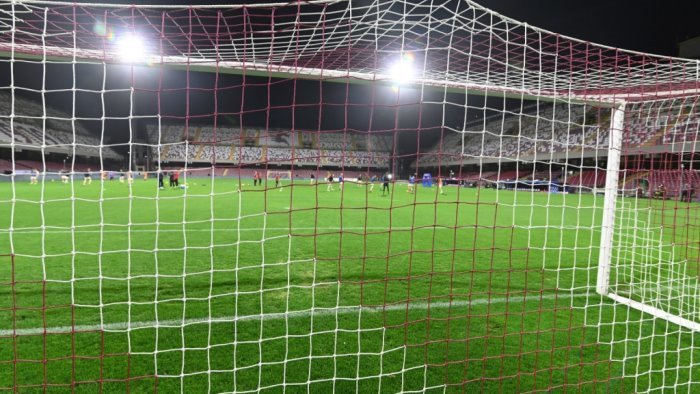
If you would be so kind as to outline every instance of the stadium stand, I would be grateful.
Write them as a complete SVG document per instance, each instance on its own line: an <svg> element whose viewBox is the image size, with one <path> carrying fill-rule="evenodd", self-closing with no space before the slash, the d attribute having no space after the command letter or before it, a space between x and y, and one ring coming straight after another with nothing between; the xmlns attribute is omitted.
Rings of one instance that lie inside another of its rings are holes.
<svg viewBox="0 0 700 394"><path fill-rule="evenodd" d="M210 126L192 126L186 130L182 126L164 125L159 128L154 124L147 127L148 142L156 147L151 149L154 157L159 157L165 162L211 163L230 164L243 163L248 164L263 163L329 166L366 167L388 168L390 155L390 138L383 135L370 136L366 133L348 132L293 132L288 130L274 129L267 131L251 128L244 129L242 134L239 129L227 128L219 128L215 130ZM310 146L318 147L313 150Z"/></svg>
<svg viewBox="0 0 700 394"><path fill-rule="evenodd" d="M609 141L609 117L606 112L594 107L555 104L551 105L542 104L523 109L520 113L499 113L467 124L463 130L443 129L441 140L424 152L416 162L420 167L430 167L438 165L463 165L479 163L502 162L504 158L515 161L528 160L546 161L551 159L568 158L599 158L605 156ZM694 103L682 102L671 105L665 102L645 102L631 104L626 116L623 145L631 149L646 152L652 148L664 144L695 142L700 140L700 116ZM668 114L652 119L647 119L649 113Z"/></svg>
<svg viewBox="0 0 700 394"><path fill-rule="evenodd" d="M466 125L463 131L445 130L442 140L430 149L420 159L420 166L431 166L439 162L444 165L461 164L471 164L476 161L498 161L502 159L524 160L553 158L555 155L580 151L593 155L607 143L607 132L596 124L587 125L586 115L587 107L583 106L559 105L549 106L542 104L524 109L521 113L504 113L493 115Z"/></svg>
<svg viewBox="0 0 700 394"><path fill-rule="evenodd" d="M41 104L17 95L15 96L13 112L10 93L2 92L0 96L0 147L10 147L14 142L14 146L29 150L42 150L47 153L61 153L91 157L102 157L106 159L119 160L123 157L110 146L99 147L101 143L100 138L92 134L78 122L72 122L72 116L52 108L46 107L46 121L44 125L44 110ZM14 114L12 124L10 121L12 113Z"/></svg>
<svg viewBox="0 0 700 394"><path fill-rule="evenodd" d="M584 170L570 178L569 177L568 184L572 186L585 188L590 189L599 188L605 185L606 174L604 170Z"/></svg>
<svg viewBox="0 0 700 394"><path fill-rule="evenodd" d="M659 170L651 171L648 178L650 194L660 186L663 185L666 190L666 197L676 197L680 195L684 184L690 184L695 191L700 190L700 171L694 170L679 170Z"/></svg>

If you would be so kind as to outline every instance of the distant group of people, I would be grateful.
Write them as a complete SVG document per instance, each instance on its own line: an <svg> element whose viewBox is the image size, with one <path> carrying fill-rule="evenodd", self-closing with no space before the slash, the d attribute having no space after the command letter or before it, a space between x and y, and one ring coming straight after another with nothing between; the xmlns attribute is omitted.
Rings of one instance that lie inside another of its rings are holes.
<svg viewBox="0 0 700 394"><path fill-rule="evenodd" d="M30 184L33 185L37 185L41 174L39 170L35 168L35 169L32 170L30 177ZM65 171L61 170L58 173L62 183L66 184L69 182L70 178Z"/></svg>
<svg viewBox="0 0 700 394"><path fill-rule="evenodd" d="M358 174L357 181L358 188L365 184L369 185L368 192L372 193L376 183L381 182L382 186L382 196L390 195L390 184L392 183L393 175L387 172L380 176L374 175L368 175ZM335 175L330 171L326 173L327 191L334 191ZM413 174L409 177L408 182L407 193L414 193L417 180L417 174ZM443 177L437 177L437 183L438 189L440 194L444 194L443 181ZM338 177L337 182L341 191L344 183L344 177L342 173ZM314 174L311 174L311 184L315 184L315 178Z"/></svg>
<svg viewBox="0 0 700 394"><path fill-rule="evenodd" d="M679 191L678 198L680 201L691 202L695 193L694 188L692 184L686 182L681 185ZM651 198L658 199L668 199L668 191L666 187L663 183L659 183L655 188L649 195ZM645 189L640 185L636 188L636 197L641 198L646 197Z"/></svg>
<svg viewBox="0 0 700 394"><path fill-rule="evenodd" d="M667 191L665 185L662 183L663 184L659 184L653 194L653 197L656 198L661 199L665 199L666 197Z"/></svg>
<svg viewBox="0 0 700 394"><path fill-rule="evenodd" d="M391 193L390 186L394 177L391 173L387 172L380 176L365 174L358 174L356 181L358 187L369 185L368 192L372 193L376 183L381 182L383 196ZM120 170L116 173L112 171L99 171L101 180L115 181L117 174L120 183L133 183L134 176L131 171ZM160 189L165 189L164 178L168 177L170 188L179 187L180 170L158 171L158 185ZM327 171L325 178L328 193L334 191L336 182L340 191L342 190L345 182L345 174L341 173L336 177L332 171ZM408 179L407 193L414 193L418 179L417 174L411 174ZM253 171L253 187L263 186L263 178L260 171ZM91 185L93 173L89 167L83 175L83 186ZM681 199L692 198L693 190L688 184L681 193ZM38 184L40 173L37 169L33 169L30 176L30 184ZM275 188L282 190L280 172L274 172ZM440 194L444 194L443 177L437 177L436 183ZM59 171L62 183L68 183L70 179L69 173ZM665 195L665 187L661 184L659 189L655 192L654 197ZM314 185L316 181L316 175L312 173L310 177L310 184ZM148 179L147 172L144 172L144 180Z"/></svg>
<svg viewBox="0 0 700 394"><path fill-rule="evenodd" d="M393 175L387 172L380 176L364 174L358 174L356 181L358 187L365 185L369 186L368 192L372 193L376 183L381 182L382 186L382 195L384 196L390 194L390 184L392 183ZM335 185L338 185L339 190L342 190L345 182L344 176L341 172L337 178L333 172L329 171L325 175L326 186L327 184L326 191L331 192L335 190ZM411 174L408 181L407 193L414 193L416 184L418 180L417 174ZM444 182L442 177L438 177L436 181L438 189L440 194L444 194ZM313 185L316 183L316 176L312 173L310 176L310 184ZM256 184L258 178L254 177L254 184Z"/></svg>
<svg viewBox="0 0 700 394"><path fill-rule="evenodd" d="M253 186L262 186L263 184L263 178L260 172L259 171L255 171L253 175ZM275 172L274 174L275 188L279 189L281 193L282 189L283 190L281 187L281 177L280 172Z"/></svg>
<svg viewBox="0 0 700 394"><path fill-rule="evenodd" d="M180 172L179 170L174 170L169 172L163 171L158 173L159 188L164 190L164 179L167 175L169 179L169 187L173 188L174 187L178 187L180 186L179 182Z"/></svg>
<svg viewBox="0 0 700 394"><path fill-rule="evenodd" d="M134 175L132 171L126 171L122 169L117 173L119 174L118 179L120 183L126 183L133 184ZM115 178L115 171L101 171L101 179L106 180L113 181ZM88 181L91 182L91 177ZM88 169L88 173L91 171Z"/></svg>
<svg viewBox="0 0 700 394"><path fill-rule="evenodd" d="M103 171L93 172L91 168L87 168L83 174L83 178L82 185L85 186L91 185L95 174L103 181L113 181L117 178L120 183L128 183L130 186L133 182L135 175L139 175L131 171L121 170L117 172L113 171ZM64 170L59 170L58 175L62 183L66 184L70 182L71 178L72 172ZM38 169L32 169L30 176L30 184L34 185L38 184L41 173ZM143 174L143 179L148 180L148 173L144 171ZM174 178L178 178L176 174Z"/></svg>
<svg viewBox="0 0 700 394"><path fill-rule="evenodd" d="M694 191L693 185L689 183L685 183L682 187L680 193L680 200L683 201L691 202L693 197Z"/></svg>
<svg viewBox="0 0 700 394"><path fill-rule="evenodd" d="M415 186L418 180L418 174L413 174L409 176L408 182L407 193L414 193L415 191ZM439 176L436 179L438 190L441 195L444 195L444 182L443 177ZM451 172L450 175L453 176L454 172Z"/></svg>

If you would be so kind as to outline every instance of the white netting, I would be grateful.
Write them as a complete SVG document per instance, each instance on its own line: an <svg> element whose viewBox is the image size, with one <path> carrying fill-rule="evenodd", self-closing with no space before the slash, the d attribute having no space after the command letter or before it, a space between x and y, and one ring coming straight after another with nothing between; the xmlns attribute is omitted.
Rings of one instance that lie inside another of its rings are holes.
<svg viewBox="0 0 700 394"><path fill-rule="evenodd" d="M0 390L32 390L257 392L262 391L414 392L669 391L697 391L698 260L700 168L698 164L698 62L628 52L578 41L510 20L468 1L375 1L369 2L310 1L231 7L126 6L25 1L0 4L0 69L9 81L0 94Z"/></svg>

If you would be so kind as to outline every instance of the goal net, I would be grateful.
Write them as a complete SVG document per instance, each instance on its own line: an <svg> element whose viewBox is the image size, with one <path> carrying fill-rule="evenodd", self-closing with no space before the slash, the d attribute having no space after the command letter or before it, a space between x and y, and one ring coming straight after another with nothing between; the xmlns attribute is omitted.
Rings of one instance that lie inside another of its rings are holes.
<svg viewBox="0 0 700 394"><path fill-rule="evenodd" d="M267 173L267 179L275 181L274 180L278 179L286 181L291 181L292 179L292 171L287 170L287 171L272 170L268 170Z"/></svg>
<svg viewBox="0 0 700 394"><path fill-rule="evenodd" d="M630 52L588 43L520 23L468 1L299 1L231 6L137 6L28 0L0 3L0 191L0 390L219 392L508 392L579 391L652 392L700 390L697 337L700 320L698 278L700 266L699 62ZM286 187L271 188L277 176Z"/></svg>

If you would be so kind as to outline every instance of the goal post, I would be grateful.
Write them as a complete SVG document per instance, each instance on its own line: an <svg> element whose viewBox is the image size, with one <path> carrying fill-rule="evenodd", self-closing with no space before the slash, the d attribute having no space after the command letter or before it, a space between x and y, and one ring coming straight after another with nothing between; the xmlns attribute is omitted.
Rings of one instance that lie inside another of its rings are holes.
<svg viewBox="0 0 700 394"><path fill-rule="evenodd" d="M622 144L624 131L630 129L629 125L625 125L625 113L626 103L622 102L617 108L612 108L610 145L608 150L606 177L599 257L597 272L596 292L618 303L693 331L700 330L700 306L694 301L699 291L697 276L687 271L688 262L682 259L678 260L673 244L664 239L664 227L652 228L651 208L639 208L638 203L633 201L638 197L635 189L632 203L625 202L625 188L620 182ZM639 218L640 210L645 217Z"/></svg>
<svg viewBox="0 0 700 394"><path fill-rule="evenodd" d="M602 230L600 241L601 242L598 266L596 290L600 295L607 295L609 290L610 270L613 248L613 236L615 229L615 219L617 204L619 186L618 185L618 179L620 171L620 159L622 152L622 143L624 130L625 112L625 103L621 103L618 107L612 109L610 124L610 139L607 157L606 182L604 198L603 215L601 228Z"/></svg>

